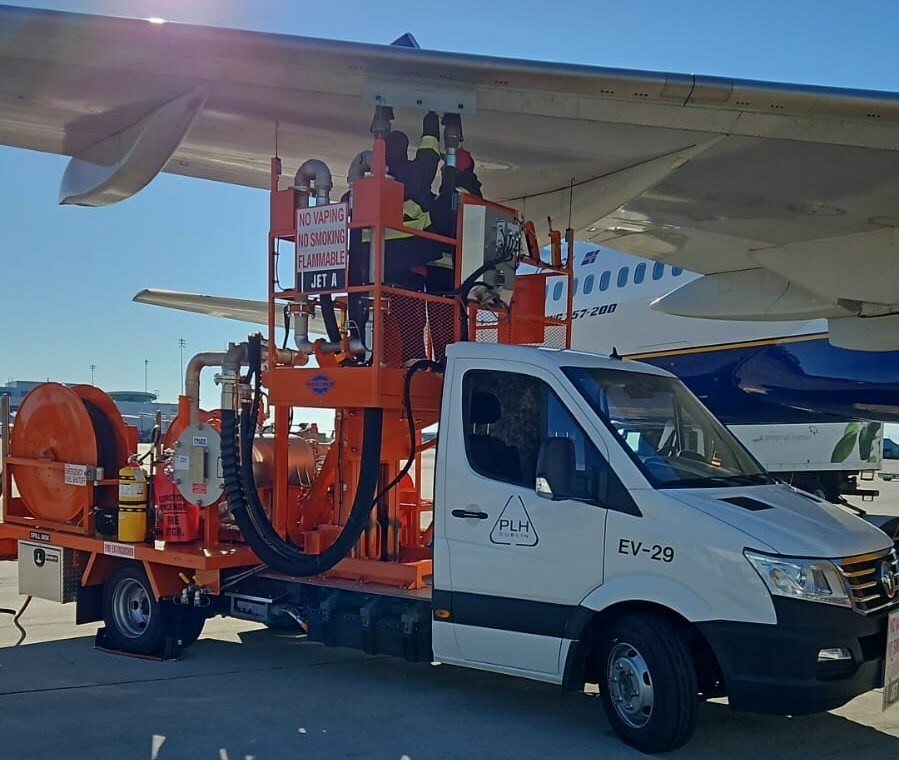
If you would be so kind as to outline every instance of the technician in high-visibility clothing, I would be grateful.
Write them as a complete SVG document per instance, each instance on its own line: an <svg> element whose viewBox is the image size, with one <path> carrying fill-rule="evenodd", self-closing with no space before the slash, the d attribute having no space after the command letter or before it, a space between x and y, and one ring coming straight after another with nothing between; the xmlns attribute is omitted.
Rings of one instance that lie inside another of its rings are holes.
<svg viewBox="0 0 899 760"><path fill-rule="evenodd" d="M430 210L435 198L432 187L441 158L439 150L439 116L433 112L428 112L423 119L421 140L414 159L410 160L408 156L409 138L402 131L391 131L386 138L386 158L388 174L404 185L404 225L421 230L431 230ZM440 257L441 247L433 241L417 238L406 232L389 230L385 235L384 284L415 290L423 290L425 282L425 263Z"/></svg>
<svg viewBox="0 0 899 760"><path fill-rule="evenodd" d="M471 194L482 198L481 184L475 172L475 165L471 153L461 146L456 152L456 170L454 174L454 181L450 181L450 173L444 173L439 193L431 208L431 229L434 233L455 239L457 230L457 210L454 206L453 200L456 194ZM455 286L454 279L454 259L452 251L441 246L441 256L427 263L426 288L429 293L438 294L449 294Z"/></svg>

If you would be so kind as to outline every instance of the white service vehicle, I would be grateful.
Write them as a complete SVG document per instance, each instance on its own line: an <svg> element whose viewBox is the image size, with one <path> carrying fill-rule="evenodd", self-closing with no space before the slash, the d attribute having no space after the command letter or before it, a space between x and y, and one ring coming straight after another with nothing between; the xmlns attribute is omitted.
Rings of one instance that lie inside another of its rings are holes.
<svg viewBox="0 0 899 760"><path fill-rule="evenodd" d="M463 343L448 348L435 472L433 585L430 595L350 587L346 584L256 577L228 593L250 609L265 597L267 617L284 607L300 611L311 639L531 678L575 690L596 682L611 725L626 742L648 753L682 745L694 731L700 699L727 695L733 709L785 714L824 712L883 684L888 614L899 607L899 565L892 542L883 532L840 507L773 480L737 440L673 375L647 365L570 351ZM388 643L386 628L372 638L371 614L386 598L402 624L395 629L402 642Z"/></svg>

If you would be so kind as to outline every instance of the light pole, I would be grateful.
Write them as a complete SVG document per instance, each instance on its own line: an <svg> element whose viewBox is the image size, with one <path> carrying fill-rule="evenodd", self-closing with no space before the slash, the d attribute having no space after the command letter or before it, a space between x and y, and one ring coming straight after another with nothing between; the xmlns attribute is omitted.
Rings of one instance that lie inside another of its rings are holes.
<svg viewBox="0 0 899 760"><path fill-rule="evenodd" d="M144 359L145 370L144 374L145 384L145 393L147 392L148 388L148 359Z"/></svg>
<svg viewBox="0 0 899 760"><path fill-rule="evenodd" d="M184 387L184 368L183 355L186 344L185 338L181 337L178 342L180 350L180 366L181 370L180 374L181 380L181 395L184 395L185 388Z"/></svg>
<svg viewBox="0 0 899 760"><path fill-rule="evenodd" d="M97 365L93 364L90 365L91 377L91 385L94 385L94 378L95 372L97 368Z"/></svg>

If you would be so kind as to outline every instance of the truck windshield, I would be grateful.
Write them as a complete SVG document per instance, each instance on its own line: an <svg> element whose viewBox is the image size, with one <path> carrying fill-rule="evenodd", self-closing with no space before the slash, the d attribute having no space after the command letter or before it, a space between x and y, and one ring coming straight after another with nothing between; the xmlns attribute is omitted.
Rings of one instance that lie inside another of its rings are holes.
<svg viewBox="0 0 899 760"><path fill-rule="evenodd" d="M615 435L649 480L657 488L721 487L725 486L766 484L774 481L724 426L675 378L614 369L567 367L562 370Z"/></svg>

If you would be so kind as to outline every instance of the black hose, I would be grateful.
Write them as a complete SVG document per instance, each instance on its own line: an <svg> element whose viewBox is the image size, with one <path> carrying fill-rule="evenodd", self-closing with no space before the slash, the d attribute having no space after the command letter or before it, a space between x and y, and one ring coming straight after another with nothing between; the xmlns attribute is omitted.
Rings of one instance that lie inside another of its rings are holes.
<svg viewBox="0 0 899 760"><path fill-rule="evenodd" d="M411 398L411 380L417 372L426 369L442 371L441 365L427 360L418 361L405 373L403 398L410 436L410 457L396 477L375 496L375 491L380 475L380 462L383 410L379 408L364 409L360 476L352 508L341 533L329 547L319 554L307 554L279 535L272 526L259 499L252 466L252 451L261 387L261 336L252 336L248 346L249 380L255 376L254 399L242 405L239 430L239 448L236 413L232 410L223 410L221 418L222 461L226 495L231 511L247 542L262 562L277 571L296 576L318 575L330 569L346 556L359 539L368 523L372 509L408 472L414 460L415 446L415 430Z"/></svg>
<svg viewBox="0 0 899 760"><path fill-rule="evenodd" d="M407 418L407 423L410 440L410 455L404 466L393 479L375 496L375 503L379 502L391 489L395 487L410 470L415 459L416 447L414 418L411 403L411 382L414 375L419 371L427 369L438 373L443 372L444 368L440 363L426 359L422 359L411 365L405 375L403 397L404 408Z"/></svg>
<svg viewBox="0 0 899 760"><path fill-rule="evenodd" d="M231 410L223 410L221 422L222 444L222 460L226 494L231 511L247 542L262 562L278 572L296 576L318 575L333 567L346 556L358 540L369 518L380 473L380 455L383 412L380 408L365 409L360 477L352 509L340 535L329 547L319 554L308 554L301 551L292 543L282 538L273 528L258 497L252 470L253 419L250 405L245 403L241 415L241 455L237 454L237 415Z"/></svg>
<svg viewBox="0 0 899 760"><path fill-rule="evenodd" d="M323 321L325 326L329 341L332 343L340 343L341 337L336 317L333 300L330 294L323 294L320 299L320 303Z"/></svg>

